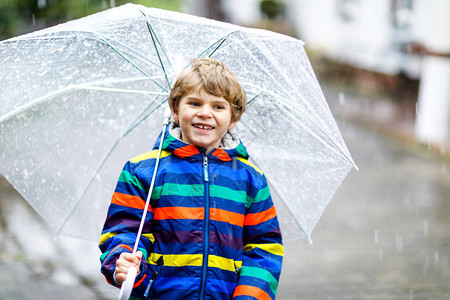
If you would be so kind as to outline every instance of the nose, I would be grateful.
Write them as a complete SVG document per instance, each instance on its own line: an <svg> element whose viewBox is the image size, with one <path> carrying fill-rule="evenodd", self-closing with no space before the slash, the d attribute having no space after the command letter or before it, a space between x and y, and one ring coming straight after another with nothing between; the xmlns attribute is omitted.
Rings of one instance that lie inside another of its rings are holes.
<svg viewBox="0 0 450 300"><path fill-rule="evenodd" d="M208 105L202 105L199 109L197 113L197 116L204 118L208 118L212 117L212 110L210 106Z"/></svg>

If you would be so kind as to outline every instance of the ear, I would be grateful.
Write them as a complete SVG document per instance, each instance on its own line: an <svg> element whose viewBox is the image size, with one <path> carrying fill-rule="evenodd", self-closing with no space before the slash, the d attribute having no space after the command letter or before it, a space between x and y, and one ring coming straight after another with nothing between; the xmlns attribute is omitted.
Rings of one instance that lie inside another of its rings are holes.
<svg viewBox="0 0 450 300"><path fill-rule="evenodd" d="M175 122L179 122L179 117L178 113L177 113L172 110L172 115Z"/></svg>
<svg viewBox="0 0 450 300"><path fill-rule="evenodd" d="M234 120L236 121L231 122L228 128L228 130L231 130L233 127L234 129L234 127L239 120Z"/></svg>

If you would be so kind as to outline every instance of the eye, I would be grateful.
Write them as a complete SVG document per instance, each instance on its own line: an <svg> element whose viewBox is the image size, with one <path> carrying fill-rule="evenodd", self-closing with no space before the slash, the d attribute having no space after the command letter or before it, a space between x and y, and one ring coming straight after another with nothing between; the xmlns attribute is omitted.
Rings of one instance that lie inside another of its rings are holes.
<svg viewBox="0 0 450 300"><path fill-rule="evenodd" d="M214 109L219 110L225 109L225 106L221 105L216 105L215 104Z"/></svg>
<svg viewBox="0 0 450 300"><path fill-rule="evenodd" d="M196 107L200 106L200 103L195 101L192 101L188 103L190 105Z"/></svg>

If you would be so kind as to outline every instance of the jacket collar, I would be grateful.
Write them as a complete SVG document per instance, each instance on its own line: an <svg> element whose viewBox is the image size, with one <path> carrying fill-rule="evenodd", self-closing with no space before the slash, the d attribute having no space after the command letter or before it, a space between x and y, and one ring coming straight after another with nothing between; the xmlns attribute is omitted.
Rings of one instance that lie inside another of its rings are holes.
<svg viewBox="0 0 450 300"><path fill-rule="evenodd" d="M185 143L181 139L181 129L176 121L169 124L169 130L166 130L163 146L163 150L169 151L182 158L201 159L204 155L206 149ZM244 146L238 137L234 133L228 132L221 141L220 146L210 152L209 157L223 161L230 161L234 158L241 157L246 159L248 158L248 154ZM160 134L155 144L153 149L157 150L159 146L161 135Z"/></svg>

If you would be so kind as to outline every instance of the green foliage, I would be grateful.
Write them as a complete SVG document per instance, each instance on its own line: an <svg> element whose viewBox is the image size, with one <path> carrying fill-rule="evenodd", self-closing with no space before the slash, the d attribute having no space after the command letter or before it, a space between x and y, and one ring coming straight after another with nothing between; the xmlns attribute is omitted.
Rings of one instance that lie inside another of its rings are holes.
<svg viewBox="0 0 450 300"><path fill-rule="evenodd" d="M0 0L0 40L19 35L51 26L71 20L80 18L110 8L112 3L118 6L128 3L141 4L141 5L179 11L183 0L89 0Z"/></svg>
<svg viewBox="0 0 450 300"><path fill-rule="evenodd" d="M274 0L262 0L260 3L260 9L263 15L270 19L274 19L283 13L284 8L282 3L278 1Z"/></svg>

